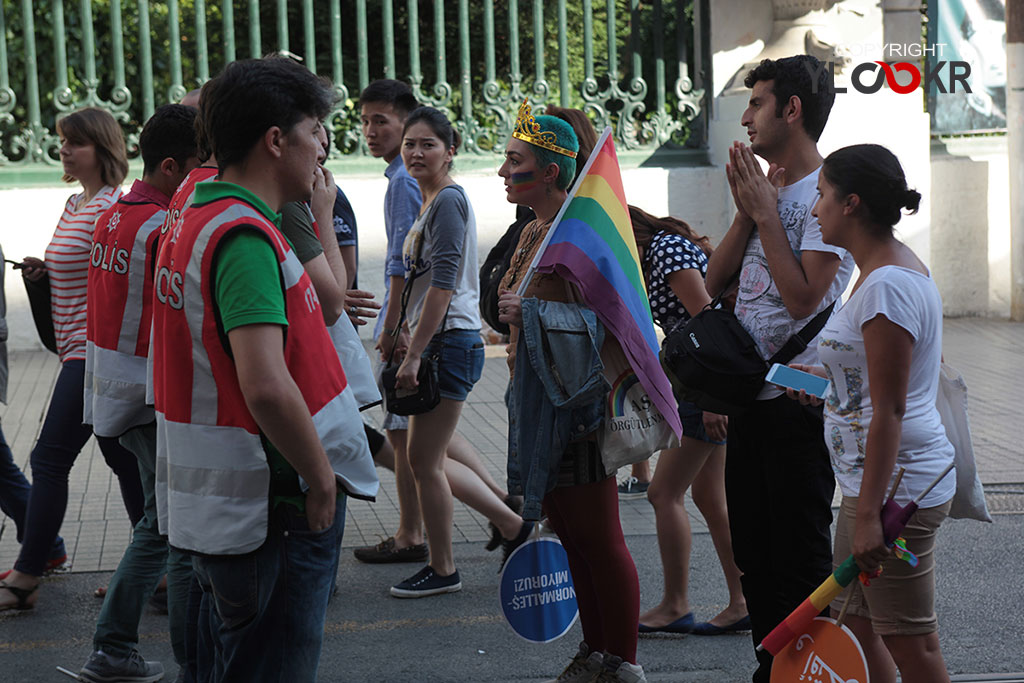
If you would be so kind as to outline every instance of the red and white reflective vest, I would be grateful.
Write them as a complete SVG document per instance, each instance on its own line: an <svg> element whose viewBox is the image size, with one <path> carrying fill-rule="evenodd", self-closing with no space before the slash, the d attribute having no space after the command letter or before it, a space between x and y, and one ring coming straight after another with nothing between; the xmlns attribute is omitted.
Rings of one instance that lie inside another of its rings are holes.
<svg viewBox="0 0 1024 683"><path fill-rule="evenodd" d="M313 285L282 234L253 204L223 192L206 202L198 191L194 202L161 244L156 273L153 330L154 390L157 421L157 495L161 529L174 547L206 554L241 554L257 549L266 539L269 510L270 469L261 443L259 427L246 406L229 349L214 308L212 265L219 246L227 235L243 228L264 233L278 257L288 323L283 350L286 365L306 401L312 420L338 480L348 496L373 500L379 485L357 406L325 327Z"/></svg>
<svg viewBox="0 0 1024 683"><path fill-rule="evenodd" d="M146 405L146 366L152 316L152 279L156 240L166 216L168 197L147 183L137 179L128 195L123 196L103 213L96 222L88 270L88 295L83 420L98 436L117 437L133 427L150 423L155 419L152 408Z"/></svg>
<svg viewBox="0 0 1024 683"><path fill-rule="evenodd" d="M165 221L159 232L157 239L154 262L154 271L156 261L158 261L161 244L166 241L164 237L179 220L182 214L192 203L197 183L216 179L218 168L204 165L196 167L189 172L178 186L168 205ZM146 404L154 405L154 399L152 383L153 369L153 360L151 352L147 358L146 377Z"/></svg>

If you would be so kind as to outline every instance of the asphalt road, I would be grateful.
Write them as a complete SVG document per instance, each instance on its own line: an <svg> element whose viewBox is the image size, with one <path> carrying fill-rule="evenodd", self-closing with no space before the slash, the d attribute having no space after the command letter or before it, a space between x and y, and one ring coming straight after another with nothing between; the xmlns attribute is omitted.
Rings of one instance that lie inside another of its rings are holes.
<svg viewBox="0 0 1024 683"><path fill-rule="evenodd" d="M456 555L465 588L459 593L419 600L399 600L388 596L387 587L416 570L416 565L361 566L345 551L340 570L340 591L329 608L320 681L440 682L445 681L540 681L554 676L563 668L582 636L578 623L561 640L543 645L528 643L512 633L499 615L497 593L497 555L486 553L481 544L457 544ZM1024 578L1019 559L1024 556L1024 514L997 515L994 525L948 520L940 531L938 597L941 643L948 667L958 680L976 680L976 675L1024 671ZM92 628L100 606L90 592L108 579L109 573L85 573L57 576L47 581L36 611L0 614L0 682L70 681L55 670L58 664L75 671L90 653ZM747 634L709 638L689 636L645 636L640 639L639 658L651 682L747 682L753 664L752 645ZM720 608L726 596L709 535L697 534L694 539L690 603L699 618L708 618ZM627 538L641 577L642 607L647 608L660 597L660 564L654 535L638 535ZM163 617L148 612L143 619L140 649L146 657L164 662L171 681L175 672Z"/></svg>

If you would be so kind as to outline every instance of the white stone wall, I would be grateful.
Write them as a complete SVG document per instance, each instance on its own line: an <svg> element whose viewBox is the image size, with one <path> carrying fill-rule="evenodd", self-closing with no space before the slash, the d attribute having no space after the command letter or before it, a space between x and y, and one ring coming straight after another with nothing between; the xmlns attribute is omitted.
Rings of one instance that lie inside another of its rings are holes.
<svg viewBox="0 0 1024 683"><path fill-rule="evenodd" d="M955 139L934 145L932 159L932 269L944 300L946 315L978 315L1006 317L1010 314L1010 229L1009 174L1005 137Z"/></svg>

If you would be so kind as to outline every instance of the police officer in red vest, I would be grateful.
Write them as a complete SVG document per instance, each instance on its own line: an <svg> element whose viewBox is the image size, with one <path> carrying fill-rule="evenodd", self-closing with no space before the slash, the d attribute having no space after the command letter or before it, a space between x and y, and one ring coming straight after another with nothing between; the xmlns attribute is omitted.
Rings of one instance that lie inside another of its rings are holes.
<svg viewBox="0 0 1024 683"><path fill-rule="evenodd" d="M378 484L356 403L327 331L314 287L278 226L280 209L286 202L308 200L326 154L318 139L321 122L335 105L331 86L288 58L236 61L202 89L200 123L220 170L218 182L197 183L193 201L161 242L154 288L153 387L157 420L157 492L162 524L173 546L192 552L195 571L210 610L209 628L200 628L200 653L212 653L212 661L199 660L200 676L214 681L275 680L313 681L316 677L326 609L344 517L345 496L374 499Z"/></svg>
<svg viewBox="0 0 1024 683"><path fill-rule="evenodd" d="M164 674L159 662L146 662L135 648L139 642L138 628L143 609L166 568L169 574L168 604L172 647L179 666L185 662L184 610L192 568L188 554L171 551L169 564L167 539L159 534L155 496L156 429L153 408L145 403L147 353L149 348L156 239L165 220L171 195L198 161L194 131L196 109L175 104L160 106L141 131L139 146L144 165L142 178L97 220L89 262L84 418L98 436L116 437L137 456L145 504L145 513L106 591L107 597L96 624L93 652L79 674L88 681L156 681Z"/></svg>

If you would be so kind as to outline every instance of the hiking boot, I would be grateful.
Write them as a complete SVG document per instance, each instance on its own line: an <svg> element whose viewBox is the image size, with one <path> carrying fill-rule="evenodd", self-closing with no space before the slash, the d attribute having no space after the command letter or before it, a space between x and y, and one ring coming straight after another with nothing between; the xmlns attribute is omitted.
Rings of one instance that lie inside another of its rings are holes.
<svg viewBox="0 0 1024 683"><path fill-rule="evenodd" d="M391 587L390 594L395 597L402 598L418 598L445 593L460 591L462 586L459 574L457 570L448 576L439 576L431 566L427 565L413 576Z"/></svg>
<svg viewBox="0 0 1024 683"><path fill-rule="evenodd" d="M425 543L416 545L407 546L403 548L396 548L396 542L393 535L373 546L360 547L353 550L353 555L360 561L366 563L390 563L419 562L428 558L428 548Z"/></svg>
<svg viewBox="0 0 1024 683"><path fill-rule="evenodd" d="M558 677L544 683L588 683L604 670L603 663L603 654L599 652L591 652L586 642L581 642L578 651L569 664Z"/></svg>
<svg viewBox="0 0 1024 683"><path fill-rule="evenodd" d="M91 654L79 673L80 679L92 683L154 683L164 678L164 669L159 662L146 662L137 650L132 650L127 657L121 658L106 653L101 650L97 650Z"/></svg>
<svg viewBox="0 0 1024 683"><path fill-rule="evenodd" d="M628 500L633 499L637 499L646 497L650 482L641 482L635 477L631 476L618 485L617 489L619 499L623 499Z"/></svg>
<svg viewBox="0 0 1024 683"><path fill-rule="evenodd" d="M608 654L604 654L603 669L592 681L604 683L648 683L641 666L623 661L620 657Z"/></svg>
<svg viewBox="0 0 1024 683"><path fill-rule="evenodd" d="M518 534L514 539L510 540L503 539L501 540L503 554L501 563L498 572L501 572L511 554L528 540L535 526L534 522L524 521Z"/></svg>

